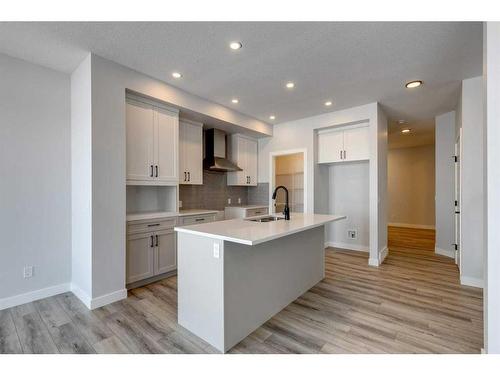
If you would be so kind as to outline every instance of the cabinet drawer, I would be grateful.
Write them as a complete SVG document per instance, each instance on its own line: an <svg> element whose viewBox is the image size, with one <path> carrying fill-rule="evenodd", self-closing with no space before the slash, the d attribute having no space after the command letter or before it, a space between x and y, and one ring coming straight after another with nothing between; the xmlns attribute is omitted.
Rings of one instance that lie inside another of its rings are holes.
<svg viewBox="0 0 500 375"><path fill-rule="evenodd" d="M166 219L157 219L145 220L133 222L128 223L128 234L149 232L162 230L169 229L173 229L176 223L176 218L170 218Z"/></svg>
<svg viewBox="0 0 500 375"><path fill-rule="evenodd" d="M246 210L246 216L244 217L250 217L263 215L267 215L268 213L268 208L253 208L255 209L250 209Z"/></svg>
<svg viewBox="0 0 500 375"><path fill-rule="evenodd" d="M215 215L202 215L198 216L192 216L184 217L180 219L180 225L183 226L197 224L201 224L215 221Z"/></svg>

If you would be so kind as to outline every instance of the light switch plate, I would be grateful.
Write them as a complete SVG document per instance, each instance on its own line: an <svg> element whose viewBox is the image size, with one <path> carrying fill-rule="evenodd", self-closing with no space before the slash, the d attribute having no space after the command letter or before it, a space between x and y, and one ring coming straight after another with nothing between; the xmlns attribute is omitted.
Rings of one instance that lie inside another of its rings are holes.
<svg viewBox="0 0 500 375"><path fill-rule="evenodd" d="M213 248L213 257L215 258L219 258L220 254L220 248L219 243L214 243Z"/></svg>

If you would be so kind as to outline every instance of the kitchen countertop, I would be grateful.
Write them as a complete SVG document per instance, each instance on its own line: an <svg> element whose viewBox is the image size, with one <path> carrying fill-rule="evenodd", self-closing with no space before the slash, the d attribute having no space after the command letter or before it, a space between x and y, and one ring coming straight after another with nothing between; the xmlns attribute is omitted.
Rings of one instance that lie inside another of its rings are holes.
<svg viewBox="0 0 500 375"><path fill-rule="evenodd" d="M233 208L248 209L252 209L267 208L270 206L266 205L234 205L232 206L227 206L224 208Z"/></svg>
<svg viewBox="0 0 500 375"><path fill-rule="evenodd" d="M187 209L185 210L180 210L179 213L174 212L160 211L151 212L131 213L126 215L126 220L129 221L145 220L154 219L159 219L173 217L181 217L198 215L209 214L216 214L220 211L215 210L197 209Z"/></svg>
<svg viewBox="0 0 500 375"><path fill-rule="evenodd" d="M292 213L290 221L282 220L267 222L255 222L243 219L236 219L186 226L188 227L175 227L175 231L180 232L193 234L248 245L255 245L323 225L329 222L345 219L347 216L337 215L328 215Z"/></svg>

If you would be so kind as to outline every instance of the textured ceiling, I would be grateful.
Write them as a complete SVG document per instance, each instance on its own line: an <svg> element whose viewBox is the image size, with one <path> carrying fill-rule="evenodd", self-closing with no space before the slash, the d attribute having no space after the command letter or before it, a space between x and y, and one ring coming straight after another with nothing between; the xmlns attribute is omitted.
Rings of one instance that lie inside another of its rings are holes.
<svg viewBox="0 0 500 375"><path fill-rule="evenodd" d="M454 108L462 79L480 75L482 67L482 23L396 23L390 22L368 23L255 23L174 23L170 22L148 23L44 23L29 23L0 23L0 52L68 73L74 69L89 51L200 96L267 122L270 114L275 114L277 123L377 101L381 103L391 119L426 120ZM421 78L426 84L412 91L403 88L405 81ZM240 51L229 50L228 43L236 39L244 43ZM175 69L184 75L181 80L174 80L170 75ZM289 80L296 82L295 90L285 90L284 85ZM329 108L323 105L326 100L332 100L335 104ZM231 104L231 97L239 98L239 105Z"/></svg>

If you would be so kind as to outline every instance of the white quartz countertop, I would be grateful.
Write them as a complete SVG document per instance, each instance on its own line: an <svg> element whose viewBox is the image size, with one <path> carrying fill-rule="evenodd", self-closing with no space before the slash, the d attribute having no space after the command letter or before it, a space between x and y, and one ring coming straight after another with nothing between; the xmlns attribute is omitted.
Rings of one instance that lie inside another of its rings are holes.
<svg viewBox="0 0 500 375"><path fill-rule="evenodd" d="M147 212L135 213L131 213L126 215L126 220L129 221L145 220L154 219L159 219L171 217L179 217L199 215L208 214L216 214L220 211L215 210L195 209L188 209L184 210L180 210L179 213L173 212L163 211Z"/></svg>
<svg viewBox="0 0 500 375"><path fill-rule="evenodd" d="M236 219L220 221L202 224L192 225L185 227L175 227L175 231L184 233L188 233L242 244L249 245L255 245L323 225L329 222L345 219L347 216L337 215L330 215L291 213L291 218L289 221L283 220L268 222L256 222L243 219Z"/></svg>

